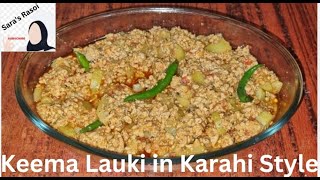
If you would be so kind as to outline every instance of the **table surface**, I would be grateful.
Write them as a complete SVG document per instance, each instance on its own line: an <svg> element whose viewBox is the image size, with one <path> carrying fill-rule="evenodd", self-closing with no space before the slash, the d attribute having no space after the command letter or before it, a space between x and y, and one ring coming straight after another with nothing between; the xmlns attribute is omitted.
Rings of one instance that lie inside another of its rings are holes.
<svg viewBox="0 0 320 180"><path fill-rule="evenodd" d="M179 168L173 172L157 173L151 171L142 173L86 173L86 153L53 138L47 135L35 127L26 117L21 110L15 98L14 83L17 68L23 57L24 53L2 53L2 148L2 154L9 156L16 155L11 164L15 164L20 159L27 159L29 162L34 159L74 159L78 160L79 173L71 173L65 172L57 173L51 172L47 173L43 172L37 173L30 171L26 173L12 173L6 172L1 175L6 176L283 176L287 171L280 173L274 169L269 173L262 173L259 169L261 166L260 157L266 154L288 159L291 162L299 157L299 153L303 155L303 165L309 159L317 159L317 144L316 140L317 124L317 46L316 38L317 34L316 18L317 10L316 4L239 4L235 3L231 4L210 3L186 4L166 4L161 5L181 7L195 7L221 13L239 20L245 20L278 37L285 45L296 57L304 73L305 85L304 95L301 103L297 111L286 125L274 135L255 145L237 152L238 158L247 159L248 154L253 154L253 173L243 172L222 173L218 171L205 173L194 173L190 172L182 173ZM114 9L151 5L142 4L118 3L114 4L110 3L100 4L56 4L57 27L85 16ZM296 167L292 176L315 176L317 173L303 172L299 172ZM92 167L98 167L100 156L91 155L92 159ZM229 155L222 158L230 158L233 156ZM280 168L284 168L283 164Z"/></svg>

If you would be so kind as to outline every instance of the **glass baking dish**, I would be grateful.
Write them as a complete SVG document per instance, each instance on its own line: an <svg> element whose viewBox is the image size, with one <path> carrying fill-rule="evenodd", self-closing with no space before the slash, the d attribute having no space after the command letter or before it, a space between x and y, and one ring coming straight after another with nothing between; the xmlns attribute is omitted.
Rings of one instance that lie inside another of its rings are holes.
<svg viewBox="0 0 320 180"><path fill-rule="evenodd" d="M16 76L15 85L15 91L17 99L22 110L35 126L49 135L59 140L88 152L108 158L119 159L128 159L127 155L104 150L87 145L71 138L65 136L51 127L40 118L36 111L33 99L33 89L39 78L46 70L53 59L70 54L73 48L79 46L83 46L102 38L107 33L125 32L137 28L146 30L155 26L159 26L169 28L176 26L186 29L192 33L206 35L214 33L222 33L225 38L230 42L233 47L245 44L252 46L251 53L257 58L260 63L264 64L270 69L275 72L280 79L284 84L279 96L280 103L279 110L273 123L269 128L245 141L238 143L216 151L195 155L192 160L214 158L235 152L255 144L274 134L278 131L287 123L298 107L303 93L303 78L297 62L287 49L275 38L252 26L234 19L206 11L188 8L146 7L140 8L133 8L110 11L94 15L80 19L63 26L57 30L56 45L56 52L27 53L20 65ZM170 158L175 164L180 162L180 157L172 157ZM152 158L144 158L148 164L152 162Z"/></svg>

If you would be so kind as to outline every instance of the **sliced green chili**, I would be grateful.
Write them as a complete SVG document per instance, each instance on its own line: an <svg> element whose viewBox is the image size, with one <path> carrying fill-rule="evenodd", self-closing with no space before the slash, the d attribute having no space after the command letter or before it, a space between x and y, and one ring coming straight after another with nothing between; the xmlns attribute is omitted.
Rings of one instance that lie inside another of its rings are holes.
<svg viewBox="0 0 320 180"><path fill-rule="evenodd" d="M85 56L81 53L74 51L74 53L75 53L78 60L80 64L85 70L86 72L89 71L89 62Z"/></svg>
<svg viewBox="0 0 320 180"><path fill-rule="evenodd" d="M178 62L176 59L174 62L169 65L166 71L166 75L164 79L158 81L157 85L150 89L146 91L128 96L123 100L126 102L131 102L136 100L140 100L152 98L154 97L165 89L171 82L173 77L176 73L178 68Z"/></svg>
<svg viewBox="0 0 320 180"><path fill-rule="evenodd" d="M246 90L245 92L245 87L249 80L253 74L259 67L263 66L262 64L258 64L252 67L248 70L245 72L243 76L239 82L237 90L237 93L240 100L240 102L250 102L254 99L251 96L247 95Z"/></svg>
<svg viewBox="0 0 320 180"><path fill-rule="evenodd" d="M99 120L97 120L87 126L81 129L80 132L81 133L83 133L91 131L96 129L102 125L104 124Z"/></svg>

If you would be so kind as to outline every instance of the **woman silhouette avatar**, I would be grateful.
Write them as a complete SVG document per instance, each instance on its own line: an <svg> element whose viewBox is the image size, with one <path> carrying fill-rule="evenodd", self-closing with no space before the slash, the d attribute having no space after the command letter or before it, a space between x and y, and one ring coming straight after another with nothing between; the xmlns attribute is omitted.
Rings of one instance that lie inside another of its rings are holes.
<svg viewBox="0 0 320 180"><path fill-rule="evenodd" d="M29 41L27 47L27 51L40 51L42 50L47 51L51 49L55 49L55 48L50 46L47 44L48 34L47 30L44 24L40 21L35 21L31 23L29 27Z"/></svg>

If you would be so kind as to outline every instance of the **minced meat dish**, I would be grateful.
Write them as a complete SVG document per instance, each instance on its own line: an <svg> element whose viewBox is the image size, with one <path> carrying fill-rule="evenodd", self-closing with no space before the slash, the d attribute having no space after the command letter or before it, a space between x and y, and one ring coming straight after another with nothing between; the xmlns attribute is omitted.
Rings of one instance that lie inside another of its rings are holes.
<svg viewBox="0 0 320 180"><path fill-rule="evenodd" d="M148 156L155 154L161 157L169 157L203 153L217 150L245 140L259 133L271 125L277 111L278 100L277 95L281 89L282 85L275 73L263 65L259 66L256 58L250 54L250 47L245 45L233 49L223 34L197 35L179 27L169 29L157 27L147 30L135 29L129 32L109 33L101 40L80 48L74 48L74 53L53 60L48 71L40 78L34 90L34 99L38 113L45 122L65 135L92 146L124 154L139 155L143 153Z"/></svg>

